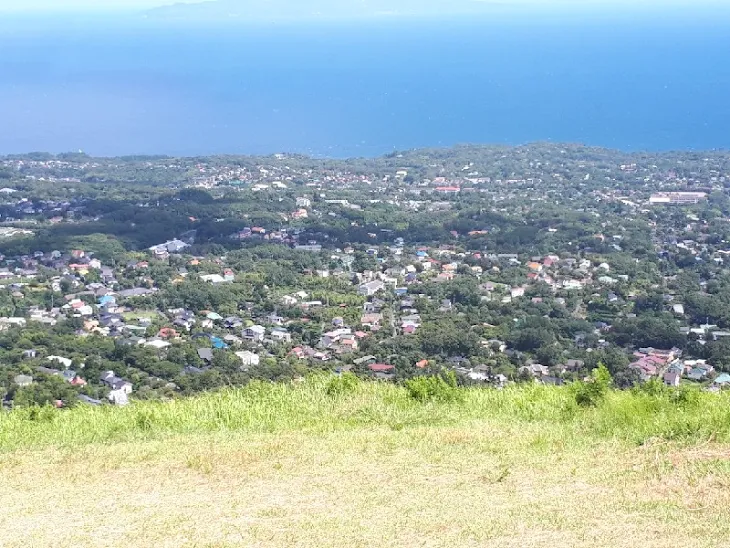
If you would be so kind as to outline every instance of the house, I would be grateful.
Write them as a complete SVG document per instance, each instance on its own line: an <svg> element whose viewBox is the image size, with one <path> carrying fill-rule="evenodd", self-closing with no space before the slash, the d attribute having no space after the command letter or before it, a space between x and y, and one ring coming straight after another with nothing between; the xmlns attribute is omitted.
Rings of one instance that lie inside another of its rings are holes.
<svg viewBox="0 0 730 548"><path fill-rule="evenodd" d="M111 390L109 393L108 398L112 404L119 406L124 406L129 404L128 395L124 390L119 389L115 390Z"/></svg>
<svg viewBox="0 0 730 548"><path fill-rule="evenodd" d="M209 369L208 367L202 368L198 368L194 366L186 366L183 371L183 374L190 375L195 375L204 373L205 371Z"/></svg>
<svg viewBox="0 0 730 548"><path fill-rule="evenodd" d="M540 380L543 384L547 385L558 386L562 386L565 382L563 379L555 376L543 376Z"/></svg>
<svg viewBox="0 0 730 548"><path fill-rule="evenodd" d="M97 406L102 404L101 400L94 399L88 396L83 394L79 394L78 397L79 401L80 401L87 404Z"/></svg>
<svg viewBox="0 0 730 548"><path fill-rule="evenodd" d="M110 295L104 295L99 298L98 302L100 307L107 307L116 304L116 299L114 296Z"/></svg>
<svg viewBox="0 0 730 548"><path fill-rule="evenodd" d="M377 363L368 365L370 371L377 373L378 372L384 373L382 372L391 372L395 370L395 366L389 364Z"/></svg>
<svg viewBox="0 0 730 548"><path fill-rule="evenodd" d="M133 390L133 385L128 381L126 381L116 376L112 370L101 373L100 378L100 382L108 386L113 391L118 391L127 395L131 394Z"/></svg>
<svg viewBox="0 0 730 548"><path fill-rule="evenodd" d="M149 250L150 251L157 256L165 256L169 254L182 252L186 248L190 245L176 239L170 241L150 247Z"/></svg>
<svg viewBox="0 0 730 548"><path fill-rule="evenodd" d="M686 375L688 379L696 381L701 381L707 374L706 370L699 368L692 368Z"/></svg>
<svg viewBox="0 0 730 548"><path fill-rule="evenodd" d="M87 385L88 384L86 380L77 375L76 375L69 381L72 386L79 387L83 387Z"/></svg>
<svg viewBox="0 0 730 548"><path fill-rule="evenodd" d="M259 342L263 341L265 336L266 330L263 326L258 325L254 325L249 327L244 328L243 333L243 337L250 340L254 341Z"/></svg>
<svg viewBox="0 0 730 548"><path fill-rule="evenodd" d="M350 328L339 328L326 333L321 337L320 345L325 348L329 348L334 344L339 343L343 337L352 335L352 332Z"/></svg>
<svg viewBox="0 0 730 548"><path fill-rule="evenodd" d="M488 340L481 340L481 346L494 352L503 353L507 349L507 345L505 342L498 339L490 339Z"/></svg>
<svg viewBox="0 0 730 548"><path fill-rule="evenodd" d="M668 371L663 375L664 384L668 386L678 387L680 382L681 374L675 371Z"/></svg>
<svg viewBox="0 0 730 548"><path fill-rule="evenodd" d="M50 356L45 359L48 361L55 362L61 364L66 368L68 368L72 365L72 361L71 359L59 356Z"/></svg>
<svg viewBox="0 0 730 548"><path fill-rule="evenodd" d="M357 338L355 334L344 334L338 342L340 347L336 350L340 353L348 352L357 350L358 346L358 342Z"/></svg>
<svg viewBox="0 0 730 548"><path fill-rule="evenodd" d="M22 387L28 386L32 384L33 382L33 377L28 375L22 375L22 374L14 377L13 382L19 386Z"/></svg>
<svg viewBox="0 0 730 548"><path fill-rule="evenodd" d="M202 360L210 363L213 359L213 353L212 349L208 348L199 348L197 351L199 358Z"/></svg>
<svg viewBox="0 0 730 548"><path fill-rule="evenodd" d="M367 313L369 314L364 314L361 318L360 322L362 326L373 328L379 327L381 322L382 322L383 318L382 314L378 313Z"/></svg>
<svg viewBox="0 0 730 548"><path fill-rule="evenodd" d="M629 367L638 371L641 375L643 379L647 379L657 374L660 368L666 366L669 362L675 358L675 349L669 350L659 350L651 348L642 348L633 354L636 360L629 365Z"/></svg>
<svg viewBox="0 0 730 548"><path fill-rule="evenodd" d="M243 321L241 318L234 316L229 316L231 317L226 317L223 321L226 328L232 329L239 328L243 325Z"/></svg>
<svg viewBox="0 0 730 548"><path fill-rule="evenodd" d="M232 334L228 334L223 337L223 340L230 345L232 344L235 345L241 344L243 342L241 338L237 336Z"/></svg>
<svg viewBox="0 0 730 548"><path fill-rule="evenodd" d="M119 291L118 295L123 298L129 298L145 296L153 293L157 291L156 287L152 289L144 288L135 288L129 289Z"/></svg>
<svg viewBox="0 0 730 548"><path fill-rule="evenodd" d="M510 295L512 298L516 298L521 297L525 295L525 288L523 287L515 287L510 290Z"/></svg>
<svg viewBox="0 0 730 548"><path fill-rule="evenodd" d="M415 327L419 327L421 323L421 316L416 313L402 316L401 321L402 322L401 327L405 327L411 325Z"/></svg>
<svg viewBox="0 0 730 548"><path fill-rule="evenodd" d="M290 356L294 356L298 358L299 359L304 359L308 356L304 348L300 347L295 347L287 354Z"/></svg>
<svg viewBox="0 0 730 548"><path fill-rule="evenodd" d="M56 376L61 374L62 373L58 370L41 366L37 366L35 370L39 372L47 375Z"/></svg>
<svg viewBox="0 0 730 548"><path fill-rule="evenodd" d="M575 371L579 370L583 368L585 364L583 360L574 359L570 359L566 361L565 365L565 369L569 371Z"/></svg>
<svg viewBox="0 0 730 548"><path fill-rule="evenodd" d="M730 386L730 374L726 373L724 373L720 375L715 379L714 384L717 386L723 387Z"/></svg>
<svg viewBox="0 0 730 548"><path fill-rule="evenodd" d="M376 356L370 355L359 358L355 359L354 358L353 362L355 365L359 365L368 364L369 362L373 363L377 361L377 360Z"/></svg>
<svg viewBox="0 0 730 548"><path fill-rule="evenodd" d="M286 329L280 328L275 328L271 330L271 337L274 341L279 342L291 342L291 335Z"/></svg>
<svg viewBox="0 0 730 548"><path fill-rule="evenodd" d="M285 319L285 318L274 313L271 313L267 318L268 323L280 326L284 324L286 320Z"/></svg>
<svg viewBox="0 0 730 548"><path fill-rule="evenodd" d="M196 323L194 319L187 319L180 317L174 319L172 323L177 327L188 330Z"/></svg>
<svg viewBox="0 0 730 548"><path fill-rule="evenodd" d="M385 290L385 285L382 281L378 280L373 281L362 284L358 287L358 294L365 296L372 296L381 291Z"/></svg>
<svg viewBox="0 0 730 548"><path fill-rule="evenodd" d="M375 313L380 312L384 306L385 302L379 299L375 298L369 302L365 302L363 305L363 312L368 313Z"/></svg>
<svg viewBox="0 0 730 548"><path fill-rule="evenodd" d="M201 274L200 279L205 282L213 284L219 284L224 283L231 280L227 280L219 274Z"/></svg>
<svg viewBox="0 0 730 548"><path fill-rule="evenodd" d="M158 332L157 337L164 339L172 339L179 338L179 333L175 329L164 327Z"/></svg>
<svg viewBox="0 0 730 548"><path fill-rule="evenodd" d="M242 361L242 366L247 367L259 365L260 361L260 356L250 351L239 351L234 354Z"/></svg>
<svg viewBox="0 0 730 548"><path fill-rule="evenodd" d="M144 345L158 349L162 349L171 346L171 343L158 338L153 338L144 343Z"/></svg>
<svg viewBox="0 0 730 548"><path fill-rule="evenodd" d="M520 368L519 372L526 372L535 377L545 377L549 375L549 370L547 366L535 363L533 364L524 366Z"/></svg>

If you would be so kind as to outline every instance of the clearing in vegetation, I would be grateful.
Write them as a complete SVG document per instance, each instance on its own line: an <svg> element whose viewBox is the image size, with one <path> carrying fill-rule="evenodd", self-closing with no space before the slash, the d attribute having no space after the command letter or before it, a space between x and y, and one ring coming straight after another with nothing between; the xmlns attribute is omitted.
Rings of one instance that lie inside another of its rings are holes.
<svg viewBox="0 0 730 548"><path fill-rule="evenodd" d="M526 385L504 389L460 389L459 397L425 397L423 392L393 385L318 377L286 385L255 383L245 388L164 403L137 403L126 408L26 409L0 415L0 546L167 546L171 547L278 546L326 546L655 547L730 547L730 396L656 387L632 392L609 391L597 405L578 406L575 388Z"/></svg>

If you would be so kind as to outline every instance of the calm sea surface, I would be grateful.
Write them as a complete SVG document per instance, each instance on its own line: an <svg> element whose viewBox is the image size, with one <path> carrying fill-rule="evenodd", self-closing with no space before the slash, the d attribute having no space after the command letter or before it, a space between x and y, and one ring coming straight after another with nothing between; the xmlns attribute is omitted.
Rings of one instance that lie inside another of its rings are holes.
<svg viewBox="0 0 730 548"><path fill-rule="evenodd" d="M538 140L571 141L627 149L730 148L730 23L622 21L548 23L518 21L449 21L397 21L338 26L331 25L195 28L147 22L93 22L0 30L0 154L40 150L56 152L81 149L92 154L107 155L142 153L186 154L299 152L331 156L374 155L398 149L469 142L514 144Z"/></svg>

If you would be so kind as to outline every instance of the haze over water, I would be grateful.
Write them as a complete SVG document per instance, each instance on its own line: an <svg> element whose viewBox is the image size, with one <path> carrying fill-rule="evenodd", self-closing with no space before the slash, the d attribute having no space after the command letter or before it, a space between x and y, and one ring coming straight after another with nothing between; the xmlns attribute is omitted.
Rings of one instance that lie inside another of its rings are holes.
<svg viewBox="0 0 730 548"><path fill-rule="evenodd" d="M30 25L0 28L0 154L40 150L56 152L81 149L94 155L151 154L269 153L287 151L330 156L375 155L398 149L469 142L517 144L537 140L571 141L634 150L727 148L730 144L730 20L664 18L659 21L615 17L606 21L473 20L375 20L361 23L245 26L223 25L196 27L137 20L111 21L103 19L45 26L42 31Z"/></svg>

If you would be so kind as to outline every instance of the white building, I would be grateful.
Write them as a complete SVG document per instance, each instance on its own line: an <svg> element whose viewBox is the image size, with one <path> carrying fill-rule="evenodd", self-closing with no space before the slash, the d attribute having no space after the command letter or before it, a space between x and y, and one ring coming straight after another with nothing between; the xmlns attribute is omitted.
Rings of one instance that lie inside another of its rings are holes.
<svg viewBox="0 0 730 548"><path fill-rule="evenodd" d="M225 278L219 274L203 274L205 275L200 275L200 279L205 282L214 284L218 284L226 282Z"/></svg>
<svg viewBox="0 0 730 548"><path fill-rule="evenodd" d="M689 204L696 204L707 197L707 193L703 192L661 192L659 193L652 194L649 200L650 204L670 204L674 205Z"/></svg>
<svg viewBox="0 0 730 548"><path fill-rule="evenodd" d="M243 330L243 337L255 341L263 341L265 336L266 330L263 326L257 325L252 326L248 327Z"/></svg>
<svg viewBox="0 0 730 548"><path fill-rule="evenodd" d="M385 289L385 284L379 280L375 280L370 282L362 284L358 287L358 291L360 295L367 296L371 296Z"/></svg>
<svg viewBox="0 0 730 548"><path fill-rule="evenodd" d="M271 332L271 337L274 341L281 342L291 342L291 334L285 329L278 328L274 328Z"/></svg>
<svg viewBox="0 0 730 548"><path fill-rule="evenodd" d="M260 361L260 357L256 354L250 351L239 351L234 354L241 359L242 365L246 367L252 366L259 365Z"/></svg>

